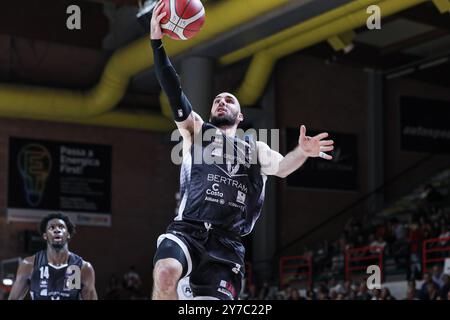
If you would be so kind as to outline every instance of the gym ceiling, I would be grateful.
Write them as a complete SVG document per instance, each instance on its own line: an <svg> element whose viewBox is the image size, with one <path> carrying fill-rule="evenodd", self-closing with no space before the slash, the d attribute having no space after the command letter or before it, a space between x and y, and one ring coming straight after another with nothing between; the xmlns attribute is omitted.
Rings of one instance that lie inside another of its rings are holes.
<svg viewBox="0 0 450 320"><path fill-rule="evenodd" d="M161 109L160 92L152 67L152 59L148 44L148 32L137 22L136 15L140 7L136 0L76 1L57 0L4 1L0 15L0 116L91 124L163 131L173 126ZM166 48L175 63L190 55L204 56L217 60L217 74L225 73L232 68L242 74L235 90L246 105L252 105L258 100L277 61L291 55L309 55L333 63L338 63L357 68L382 70L391 77L406 76L450 88L450 37L449 0L290 0L205 0L207 22L200 35L188 41L167 41ZM366 9L372 3L382 7L382 30L368 30L363 18L368 16ZM82 29L74 31L66 28L66 7L77 3L82 9ZM245 89L249 85L256 90Z"/></svg>

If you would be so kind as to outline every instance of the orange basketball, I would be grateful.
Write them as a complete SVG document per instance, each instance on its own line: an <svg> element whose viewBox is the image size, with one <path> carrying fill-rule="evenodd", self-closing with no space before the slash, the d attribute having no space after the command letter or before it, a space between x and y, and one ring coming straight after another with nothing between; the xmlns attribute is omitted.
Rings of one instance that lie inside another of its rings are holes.
<svg viewBox="0 0 450 320"><path fill-rule="evenodd" d="M163 0L164 4L164 7L162 11L167 13L165 17L161 21L161 28L163 33L176 40L186 40L195 36L201 29L205 20L205 10L200 0Z"/></svg>

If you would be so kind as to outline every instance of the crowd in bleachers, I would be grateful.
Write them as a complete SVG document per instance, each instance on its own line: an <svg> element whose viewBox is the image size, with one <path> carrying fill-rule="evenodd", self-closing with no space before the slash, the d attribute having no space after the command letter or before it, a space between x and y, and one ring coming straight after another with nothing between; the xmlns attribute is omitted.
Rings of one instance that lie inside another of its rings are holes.
<svg viewBox="0 0 450 320"><path fill-rule="evenodd" d="M259 288L253 284L248 285L241 296L242 300L396 300L400 299L411 300L450 300L450 274L443 274L441 266L435 266L432 272L425 273L423 281L419 282L415 280L411 280L407 282L406 290L398 295L394 296L388 286L384 285L379 289L375 289L369 290L366 281L337 281L334 277L327 281L322 281L312 286L308 286L306 290L300 289L294 284L290 284L281 289L276 286L271 286L265 281Z"/></svg>
<svg viewBox="0 0 450 320"><path fill-rule="evenodd" d="M394 260L396 269L404 270L407 279L420 279L422 271L420 258L422 244L425 239L450 237L450 228L449 209L433 205L441 198L436 195L437 191L427 186L424 205L419 207L416 212L412 212L408 215L403 215L401 220L396 217L363 222L357 219L350 219L346 225L339 239L331 243L325 240L320 243L313 249L306 248L302 254L312 257L316 273L326 274L330 277L340 278L344 271L344 259L346 250L368 246L376 247L380 249L373 249L369 252L373 254L382 250L385 257L390 257ZM429 195L432 195L432 202Z"/></svg>
<svg viewBox="0 0 450 320"><path fill-rule="evenodd" d="M299 290L294 279L293 284L284 286L281 290L278 286L269 286L267 282L259 286L249 285L242 297L246 299L292 299L321 300L325 299L340 300L389 300L399 298L426 300L449 300L450 275L442 273L443 261L427 266L432 272L423 272L422 267L422 248L424 240L435 238L450 238L450 208L446 202L449 198L430 184L426 184L419 194L419 202L415 209L403 214L389 217L379 217L367 219L350 218L339 238L334 241L325 240L310 248L306 247L301 254L305 257L311 257L314 273L314 286L309 286L307 290ZM373 247L355 254L367 255L382 254L385 268L390 260L394 272L400 273L404 280L408 281L407 290L399 297L394 297L387 286L380 289L368 290L365 282L352 281L345 281L345 254L348 249L367 247ZM444 240L431 245L437 247L450 247L450 240ZM450 257L450 250L434 253L433 258L440 257ZM305 276L298 276L297 282L305 282ZM420 280L420 286L416 285Z"/></svg>

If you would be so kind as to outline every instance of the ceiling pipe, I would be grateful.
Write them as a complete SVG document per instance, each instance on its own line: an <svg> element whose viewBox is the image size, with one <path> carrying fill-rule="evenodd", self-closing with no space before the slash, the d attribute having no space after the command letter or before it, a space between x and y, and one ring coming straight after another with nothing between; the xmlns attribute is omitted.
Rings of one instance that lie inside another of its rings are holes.
<svg viewBox="0 0 450 320"><path fill-rule="evenodd" d="M450 0L432 0L435 5L441 13L450 13Z"/></svg>
<svg viewBox="0 0 450 320"><path fill-rule="evenodd" d="M355 13L354 11L375 3L381 3L382 15L387 16L429 0L409 0L405 1L395 0L377 1L357 0L355 1L276 34L225 56L220 59L220 64L229 64L252 55L260 50L254 57L243 82L237 93L243 105L253 105L260 97L269 79L276 61L282 57L324 40L329 40L363 25L368 17L364 9ZM84 114L79 115L80 118L62 120L69 122L139 128L146 129L153 129L145 126L155 124L155 130L165 130L173 127L173 122L167 119L170 114L170 109L166 101L162 106L162 111L165 116L137 115L122 112L115 115L104 114L93 118L82 118ZM170 56L179 53L178 42L172 46L170 41L165 45ZM49 120L46 115L34 115L35 118ZM31 118L19 111L15 116ZM1 95L2 91L0 86L0 116L2 113ZM150 67L152 63L150 54L147 58ZM106 68L103 77L108 79L108 73ZM121 122L121 117L126 117L127 121ZM144 51L149 51L147 43ZM277 44L273 49L269 47ZM100 94L99 101L103 101ZM116 84L121 87L120 81ZM102 97L107 100L110 97Z"/></svg>
<svg viewBox="0 0 450 320"><path fill-rule="evenodd" d="M244 79L236 94L240 101L241 105L253 106L262 95L265 88L269 80L274 66L277 60L288 55L315 44L360 27L366 24L368 16L366 8L347 14L340 18L318 27L299 34L287 40L265 49L255 54ZM431 0L386 0L377 3L381 10L382 18ZM255 47L247 52L250 56ZM227 59L224 61L231 61L237 58L235 55L233 59ZM266 39L266 44L272 41ZM240 57L244 56L242 50Z"/></svg>
<svg viewBox="0 0 450 320"><path fill-rule="evenodd" d="M108 62L98 84L92 89L86 92L65 90L26 86L16 86L5 84L0 84L0 116L59 121L95 124L93 119L97 119L100 125L106 125L123 126L120 116L126 117L124 112L116 115L104 115L118 104L124 95L131 77L153 65L153 60L148 37L144 37L115 52ZM180 53L250 20L271 11L288 3L288 0L227 0L211 4L207 9L207 18L201 33L187 41L181 41L169 40L165 42L166 51L172 56ZM153 116L148 116L146 121L151 125L160 128L162 123L168 120L160 115L161 119ZM129 121L135 118L131 113L125 122L134 127ZM135 119L139 120L146 116L143 115ZM137 122L135 126L139 127L141 122ZM113 119L118 122L113 124Z"/></svg>

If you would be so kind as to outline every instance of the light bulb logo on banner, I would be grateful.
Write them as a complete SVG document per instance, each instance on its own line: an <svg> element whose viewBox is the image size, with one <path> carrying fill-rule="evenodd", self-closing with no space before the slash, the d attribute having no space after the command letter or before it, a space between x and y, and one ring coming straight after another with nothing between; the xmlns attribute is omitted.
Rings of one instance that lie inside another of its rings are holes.
<svg viewBox="0 0 450 320"><path fill-rule="evenodd" d="M26 198L27 203L31 206L35 207L39 205L45 190L47 179L51 171L52 165L52 159L48 149L39 144L28 144L20 150L17 161L18 161L18 168L23 179Z"/></svg>

